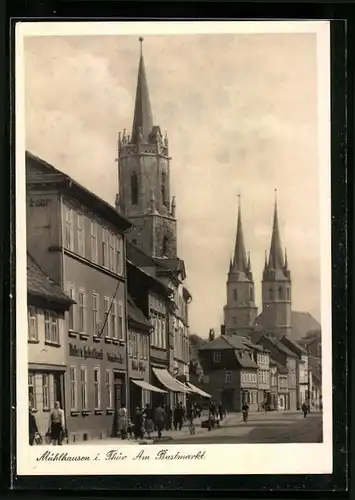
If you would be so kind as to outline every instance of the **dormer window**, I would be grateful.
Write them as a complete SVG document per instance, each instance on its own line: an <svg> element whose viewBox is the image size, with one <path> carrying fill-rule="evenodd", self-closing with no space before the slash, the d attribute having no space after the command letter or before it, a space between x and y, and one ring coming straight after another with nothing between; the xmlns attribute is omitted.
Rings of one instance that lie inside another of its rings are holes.
<svg viewBox="0 0 355 500"><path fill-rule="evenodd" d="M213 354L213 359L214 363L219 363L221 360L221 352L219 351L215 351Z"/></svg>

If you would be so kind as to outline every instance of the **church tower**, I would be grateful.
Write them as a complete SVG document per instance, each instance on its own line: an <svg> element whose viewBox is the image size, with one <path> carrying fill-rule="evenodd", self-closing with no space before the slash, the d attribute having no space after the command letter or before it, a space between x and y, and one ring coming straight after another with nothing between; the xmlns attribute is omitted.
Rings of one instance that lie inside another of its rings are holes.
<svg viewBox="0 0 355 500"><path fill-rule="evenodd" d="M265 263L262 282L262 325L265 330L280 337L284 335L291 335L292 331L291 310L291 274L288 266L286 250L283 255L278 220L277 193L275 189L275 199L272 235L268 260L265 256Z"/></svg>
<svg viewBox="0 0 355 500"><path fill-rule="evenodd" d="M163 137L160 127L154 125L142 48L143 38L140 38L140 54L132 131L131 135L127 135L125 130L118 136L118 150L119 194L116 198L116 208L134 224L134 229L127 235L129 240L140 247L144 252L153 257L174 259L177 255L177 238L176 203L175 198L170 196L170 160L167 134Z"/></svg>
<svg viewBox="0 0 355 500"><path fill-rule="evenodd" d="M253 275L251 270L250 253L247 259L242 225L241 212L240 196L238 196L238 215L236 239L233 258L230 263L226 286L227 290L227 303L224 309L224 320L225 332L228 336L233 334L247 336L251 333L257 313L257 308L255 304Z"/></svg>

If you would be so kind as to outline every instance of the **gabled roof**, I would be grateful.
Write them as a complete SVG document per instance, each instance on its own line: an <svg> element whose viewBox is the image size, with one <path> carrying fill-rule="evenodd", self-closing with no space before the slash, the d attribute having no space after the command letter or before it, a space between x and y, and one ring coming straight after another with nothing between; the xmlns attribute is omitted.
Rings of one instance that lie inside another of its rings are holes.
<svg viewBox="0 0 355 500"><path fill-rule="evenodd" d="M301 356L307 354L306 350L302 347L295 341L286 336L285 336L281 338L281 342L288 348L293 352L299 356Z"/></svg>
<svg viewBox="0 0 355 500"><path fill-rule="evenodd" d="M137 266L140 267L145 267L156 268L158 264L152 257L147 254L137 246L127 241L126 255L127 259Z"/></svg>
<svg viewBox="0 0 355 500"><path fill-rule="evenodd" d="M77 182L68 175L62 172L42 159L34 155L26 150L26 182L29 184L40 184L49 183L57 186L68 194L72 196L79 201L86 205L120 230L125 232L133 225L112 206Z"/></svg>
<svg viewBox="0 0 355 500"><path fill-rule="evenodd" d="M167 299L170 298L172 291L168 286L160 280L148 272L137 265L128 260L127 261L127 270L130 277L130 284L136 280L143 285L143 283L153 291L157 292L156 293L164 295Z"/></svg>
<svg viewBox="0 0 355 500"><path fill-rule="evenodd" d="M298 342L299 342L309 335L311 339L317 334L309 332L320 331L321 327L319 323L310 313L306 312L292 311L291 314L291 318L292 332L289 338ZM268 328L268 324L264 324L264 314L262 311L255 320L254 327L253 340L255 341L256 338L261 336L264 329Z"/></svg>
<svg viewBox="0 0 355 500"><path fill-rule="evenodd" d="M190 345L197 346L205 345L208 342L206 341L208 340L204 339L196 334L190 334L189 337Z"/></svg>
<svg viewBox="0 0 355 500"><path fill-rule="evenodd" d="M166 258L160 258L156 257L154 259L156 263L160 266L156 272L163 274L172 273L177 276L181 273L181 278L183 281L186 277L186 272L185 265L183 260L177 257L172 259Z"/></svg>
<svg viewBox="0 0 355 500"><path fill-rule="evenodd" d="M128 310L128 319L131 324L130 326L135 326L145 331L149 332L153 328L151 324L142 311L135 302L133 298L129 294L127 298Z"/></svg>
<svg viewBox="0 0 355 500"><path fill-rule="evenodd" d="M297 355L285 346L282 342L272 335L270 334L265 333L259 342L262 343L262 339L264 338L268 341L277 349L285 355L293 358L297 357Z"/></svg>
<svg viewBox="0 0 355 500"><path fill-rule="evenodd" d="M244 351L236 349L235 353L237 360L242 367L245 368L256 368L258 367L252 356L252 352L248 351Z"/></svg>
<svg viewBox="0 0 355 500"><path fill-rule="evenodd" d="M57 283L45 273L32 256L27 251L27 291L29 299L32 298L39 298L60 306L65 310L68 310L75 302L65 294Z"/></svg>
<svg viewBox="0 0 355 500"><path fill-rule="evenodd" d="M227 342L226 341L224 336L220 336L209 342L207 342L199 347L199 351L216 350L232 350L233 346Z"/></svg>
<svg viewBox="0 0 355 500"><path fill-rule="evenodd" d="M287 374L288 372L287 368L273 359L274 358L270 358L270 364L271 366L275 366L280 374Z"/></svg>

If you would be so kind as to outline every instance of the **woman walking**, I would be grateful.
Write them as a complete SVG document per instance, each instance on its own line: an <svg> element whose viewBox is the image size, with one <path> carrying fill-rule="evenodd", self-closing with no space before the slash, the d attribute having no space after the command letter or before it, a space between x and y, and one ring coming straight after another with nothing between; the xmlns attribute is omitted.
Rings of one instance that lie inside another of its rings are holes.
<svg viewBox="0 0 355 500"><path fill-rule="evenodd" d="M56 400L55 405L50 414L49 425L49 433L51 441L51 444L56 445L62 445L62 441L64 437L65 423L64 415L64 411L60 407L60 402Z"/></svg>
<svg viewBox="0 0 355 500"><path fill-rule="evenodd" d="M121 439L126 439L127 435L127 423L128 425L127 416L127 410L124 403L122 403L120 408L118 412L118 427Z"/></svg>

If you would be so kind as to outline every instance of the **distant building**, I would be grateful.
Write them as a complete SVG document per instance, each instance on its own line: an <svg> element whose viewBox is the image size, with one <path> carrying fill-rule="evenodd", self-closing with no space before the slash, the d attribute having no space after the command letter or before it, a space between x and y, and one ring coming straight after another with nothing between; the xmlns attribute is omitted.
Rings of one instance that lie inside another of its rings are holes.
<svg viewBox="0 0 355 500"><path fill-rule="evenodd" d="M261 345L270 352L270 357L285 369L287 370L288 378L288 394L289 392L288 410L293 411L297 410L297 355L294 353L287 347L274 335L265 333L258 341L257 343Z"/></svg>
<svg viewBox="0 0 355 500"><path fill-rule="evenodd" d="M66 313L67 334L63 340L67 369L65 377L66 418L70 441L85 440L104 437L114 434L117 424L117 412L122 403L127 403L128 395L126 340L126 310L125 233L132 225L111 206L66 175L44 161L27 152L26 158L27 180L27 247L43 270L57 282L65 293L77 303Z"/></svg>
<svg viewBox="0 0 355 500"><path fill-rule="evenodd" d="M66 414L64 378L66 368L66 352L65 348L67 335L67 326L65 320L65 313L73 306L73 301L63 293L59 285L52 280L40 267L31 255L27 253L27 294L28 316L28 382L29 400L37 421L38 428L43 437L47 433L49 422L49 413L57 400Z"/></svg>
<svg viewBox="0 0 355 500"><path fill-rule="evenodd" d="M285 411L290 409L290 398L288 384L288 371L286 367L272 359L270 359L271 379L271 385L272 399L271 408L278 411Z"/></svg>
<svg viewBox="0 0 355 500"><path fill-rule="evenodd" d="M153 329L152 325L141 309L138 306L132 297L128 294L127 306L128 304L128 354L129 358L128 371L128 377L130 381L130 406L129 410L131 418L133 416L137 407L143 408L146 404L151 402L150 394L150 390L154 389L150 384L150 336Z"/></svg>
<svg viewBox="0 0 355 500"><path fill-rule="evenodd" d="M239 336L221 336L203 345L199 349L199 357L204 373L204 379L203 390L207 391L217 403L222 402L227 411L240 411L244 402L248 403L251 411L258 411L258 379L257 375L258 371L258 366L255 361L253 351L244 338Z"/></svg>
<svg viewBox="0 0 355 500"><path fill-rule="evenodd" d="M285 336L281 338L281 342L288 348L297 355L296 380L298 390L297 393L297 409L301 409L303 403L308 402L310 397L309 393L310 389L308 381L309 379L309 372L308 355L306 350L293 340L292 340Z"/></svg>

